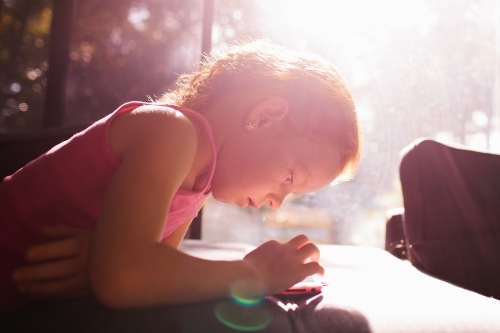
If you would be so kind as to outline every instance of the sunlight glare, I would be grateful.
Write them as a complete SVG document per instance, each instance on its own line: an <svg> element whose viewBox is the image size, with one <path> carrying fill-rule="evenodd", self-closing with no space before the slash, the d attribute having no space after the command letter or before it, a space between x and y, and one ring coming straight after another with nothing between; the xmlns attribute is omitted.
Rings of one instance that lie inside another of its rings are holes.
<svg viewBox="0 0 500 333"><path fill-rule="evenodd" d="M474 111L473 111L471 116L474 123L476 125L479 127L483 127L487 125L489 120L488 117L485 112L484 112L480 110L476 110Z"/></svg>
<svg viewBox="0 0 500 333"><path fill-rule="evenodd" d="M485 150L488 148L488 144L487 136L483 133L476 133L474 134L466 137L466 144L472 148L473 149L481 150Z"/></svg>
<svg viewBox="0 0 500 333"><path fill-rule="evenodd" d="M496 153L500 153L500 131L496 131L490 134L490 136L489 145L490 143L490 149L491 151Z"/></svg>
<svg viewBox="0 0 500 333"><path fill-rule="evenodd" d="M349 1L339 0L311 0L307 1L299 0L259 0L258 5L263 11L268 13L270 17L265 23L271 26L273 31L282 31L287 34L295 33L300 41L302 36L306 39L321 37L326 42L337 41L337 43L346 44L353 50L353 46L358 48L358 53L367 53L373 48L373 43L384 44L387 39L388 30L412 28L424 35L428 33L437 20L425 3L420 0L410 0L406 1L394 0L353 0ZM376 40L372 40L375 35Z"/></svg>

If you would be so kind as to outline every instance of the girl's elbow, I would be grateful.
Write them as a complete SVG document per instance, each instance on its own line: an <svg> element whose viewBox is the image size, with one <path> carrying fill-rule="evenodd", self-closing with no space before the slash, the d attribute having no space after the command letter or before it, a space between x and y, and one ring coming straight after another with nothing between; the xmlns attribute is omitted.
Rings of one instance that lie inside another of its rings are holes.
<svg viewBox="0 0 500 333"><path fill-rule="evenodd" d="M115 271L106 270L90 269L89 276L89 280L90 286L95 296L104 306L112 308L124 308L133 307L135 305L133 294L136 279L133 277L137 274L128 270L113 270Z"/></svg>

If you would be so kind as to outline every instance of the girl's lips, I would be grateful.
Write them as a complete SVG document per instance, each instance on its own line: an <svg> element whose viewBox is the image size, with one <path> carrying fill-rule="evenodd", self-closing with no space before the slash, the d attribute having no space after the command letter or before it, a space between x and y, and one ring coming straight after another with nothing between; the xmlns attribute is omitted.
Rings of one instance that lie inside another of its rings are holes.
<svg viewBox="0 0 500 333"><path fill-rule="evenodd" d="M242 204L237 204L242 208L249 206L250 206L254 208L260 208L249 198L247 198L245 202Z"/></svg>
<svg viewBox="0 0 500 333"><path fill-rule="evenodd" d="M255 204L249 197L248 199L248 203L251 207L256 208L258 208L256 204L255 206Z"/></svg>

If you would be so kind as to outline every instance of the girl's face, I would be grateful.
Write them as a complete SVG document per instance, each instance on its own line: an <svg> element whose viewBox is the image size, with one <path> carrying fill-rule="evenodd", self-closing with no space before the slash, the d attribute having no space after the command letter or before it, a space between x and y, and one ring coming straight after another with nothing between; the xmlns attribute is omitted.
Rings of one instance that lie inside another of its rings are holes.
<svg viewBox="0 0 500 333"><path fill-rule="evenodd" d="M300 194L315 191L329 184L340 174L339 155L333 144L316 140L301 136L286 133L276 137L276 127L271 127L260 131L240 131L232 134L228 137L218 155L216 169L211 187L213 196L217 200L228 203L234 203L242 207L249 205L257 208L265 204L275 209L279 207L286 196L291 193Z"/></svg>

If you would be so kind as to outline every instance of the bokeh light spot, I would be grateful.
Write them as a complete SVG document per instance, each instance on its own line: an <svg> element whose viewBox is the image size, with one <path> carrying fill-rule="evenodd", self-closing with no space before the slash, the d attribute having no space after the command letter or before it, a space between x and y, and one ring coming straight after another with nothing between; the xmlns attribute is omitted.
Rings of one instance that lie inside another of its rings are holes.
<svg viewBox="0 0 500 333"><path fill-rule="evenodd" d="M19 93L21 90L21 85L19 83L15 82L10 85L10 91L15 94Z"/></svg>
<svg viewBox="0 0 500 333"><path fill-rule="evenodd" d="M73 51L74 52L71 52L69 56L72 61L77 61L79 58L79 54L77 52Z"/></svg>
<svg viewBox="0 0 500 333"><path fill-rule="evenodd" d="M474 123L475 124L480 127L483 127L487 125L489 121L488 117L485 112L484 112L480 110L474 110L471 115L472 119Z"/></svg>
<svg viewBox="0 0 500 333"><path fill-rule="evenodd" d="M20 103L19 106L18 105L20 111L24 112L28 110L28 105L25 103Z"/></svg>

